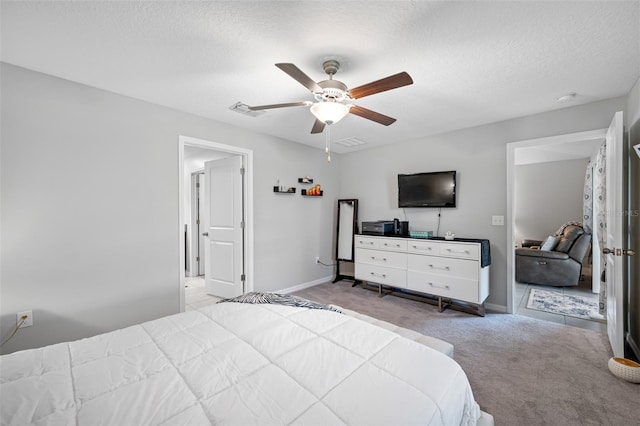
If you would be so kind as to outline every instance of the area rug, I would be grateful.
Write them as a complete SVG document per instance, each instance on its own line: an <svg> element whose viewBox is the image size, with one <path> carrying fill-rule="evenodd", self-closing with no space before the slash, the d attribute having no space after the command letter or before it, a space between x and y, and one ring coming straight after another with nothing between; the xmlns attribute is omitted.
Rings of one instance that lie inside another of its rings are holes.
<svg viewBox="0 0 640 426"><path fill-rule="evenodd" d="M598 313L598 303L597 299L592 299L576 295L566 294L558 292L535 289L531 289L529 299L526 308L584 319L604 322L604 317Z"/></svg>

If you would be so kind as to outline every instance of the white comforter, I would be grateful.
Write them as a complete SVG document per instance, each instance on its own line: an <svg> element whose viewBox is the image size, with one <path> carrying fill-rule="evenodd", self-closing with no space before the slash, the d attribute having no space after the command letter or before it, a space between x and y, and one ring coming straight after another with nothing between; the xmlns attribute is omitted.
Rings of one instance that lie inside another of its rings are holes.
<svg viewBox="0 0 640 426"><path fill-rule="evenodd" d="M465 374L457 363L439 352L384 329L336 312L284 306L224 303L167 317L82 340L14 353L0 358L1 380L1 424L111 425L310 424L396 425L423 424L449 425L475 424L480 414Z"/></svg>

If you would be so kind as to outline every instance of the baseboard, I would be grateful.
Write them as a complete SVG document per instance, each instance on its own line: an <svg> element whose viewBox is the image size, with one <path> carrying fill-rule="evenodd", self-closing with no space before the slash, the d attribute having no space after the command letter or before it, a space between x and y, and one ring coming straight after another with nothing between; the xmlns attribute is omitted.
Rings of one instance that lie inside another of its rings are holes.
<svg viewBox="0 0 640 426"><path fill-rule="evenodd" d="M485 309L489 311L501 313L508 313L507 308L506 306L500 305L495 304L485 303Z"/></svg>
<svg viewBox="0 0 640 426"><path fill-rule="evenodd" d="M298 285L283 289L274 291L278 293L283 293L285 294L290 293L308 288L320 284L330 282L334 276L326 276L328 277L321 278L310 282L304 283Z"/></svg>

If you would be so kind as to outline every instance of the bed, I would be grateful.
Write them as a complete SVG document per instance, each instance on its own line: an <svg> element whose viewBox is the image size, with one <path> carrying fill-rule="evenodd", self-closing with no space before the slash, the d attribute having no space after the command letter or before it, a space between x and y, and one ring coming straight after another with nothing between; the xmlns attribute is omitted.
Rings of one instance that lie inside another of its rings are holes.
<svg viewBox="0 0 640 426"><path fill-rule="evenodd" d="M474 425L482 422L481 413L464 372L455 361L441 351L358 317L352 311L336 312L336 306L325 309L267 303L238 303L226 302L158 319L86 339L18 352L0 357L1 425L209 425L213 424L250 425L282 424L337 425L409 424Z"/></svg>

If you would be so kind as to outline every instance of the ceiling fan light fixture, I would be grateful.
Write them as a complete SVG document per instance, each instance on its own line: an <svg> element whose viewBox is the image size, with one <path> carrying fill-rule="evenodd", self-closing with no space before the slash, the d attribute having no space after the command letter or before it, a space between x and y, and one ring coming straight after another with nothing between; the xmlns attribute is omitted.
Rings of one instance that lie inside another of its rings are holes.
<svg viewBox="0 0 640 426"><path fill-rule="evenodd" d="M315 117L322 122L330 125L336 123L349 113L350 107L351 106L336 102L316 102L311 106L310 110Z"/></svg>

